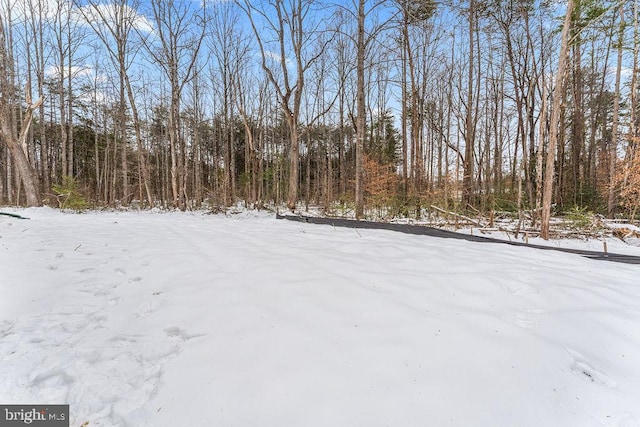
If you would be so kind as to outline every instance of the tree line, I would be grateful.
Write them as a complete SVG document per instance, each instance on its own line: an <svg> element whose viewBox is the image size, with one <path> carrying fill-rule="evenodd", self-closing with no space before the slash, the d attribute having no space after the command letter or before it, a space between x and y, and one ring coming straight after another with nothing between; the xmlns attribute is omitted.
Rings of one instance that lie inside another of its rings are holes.
<svg viewBox="0 0 640 427"><path fill-rule="evenodd" d="M327 210L350 209L360 218L374 211L389 216L418 216L431 204L462 211L515 211L540 224L552 213L579 207L611 216L618 214L637 217L640 204L640 179L638 85L638 1L567 0L566 4L531 0L486 1L480 0L350 0L341 4L319 0L289 0L193 2L189 0L110 0L0 0L0 204L53 205L71 187L96 206L136 205L189 209L201 206L229 206L241 200L251 205L285 204L291 209L320 206Z"/></svg>

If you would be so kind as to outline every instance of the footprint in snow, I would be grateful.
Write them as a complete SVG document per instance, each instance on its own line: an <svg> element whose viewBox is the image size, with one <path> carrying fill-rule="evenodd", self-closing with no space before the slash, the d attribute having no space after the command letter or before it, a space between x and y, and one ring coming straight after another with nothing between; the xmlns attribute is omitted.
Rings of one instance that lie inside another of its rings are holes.
<svg viewBox="0 0 640 427"><path fill-rule="evenodd" d="M630 413L623 413L616 416L608 417L608 422L607 426L624 427L640 427L640 420L634 415Z"/></svg>
<svg viewBox="0 0 640 427"><path fill-rule="evenodd" d="M518 326L525 329L532 329L536 327L537 326L537 322L533 320L531 320L527 318L523 314L519 314L515 316L514 323Z"/></svg>
<svg viewBox="0 0 640 427"><path fill-rule="evenodd" d="M520 295L526 295L534 293L538 293L538 290L534 287L520 281L510 283L506 283L502 285L503 289L507 292L513 295L519 296Z"/></svg>
<svg viewBox="0 0 640 427"><path fill-rule="evenodd" d="M572 372L596 384L603 385L610 388L617 388L617 383L602 372L591 365L585 357L576 351L571 349L567 348L567 352L571 355L573 362L570 368Z"/></svg>
<svg viewBox="0 0 640 427"><path fill-rule="evenodd" d="M140 338L139 336L133 335L116 335L109 339L109 342L115 343L116 345L120 343L124 343L126 345L132 344L137 342Z"/></svg>
<svg viewBox="0 0 640 427"><path fill-rule="evenodd" d="M524 311L515 315L514 318L505 319L524 329L532 329L537 327L539 323L538 316L544 314L545 312L544 310L536 309L525 309Z"/></svg>
<svg viewBox="0 0 640 427"><path fill-rule="evenodd" d="M0 338L3 338L13 333L12 331L14 326L13 322L6 321L2 321L1 323L0 321Z"/></svg>
<svg viewBox="0 0 640 427"><path fill-rule="evenodd" d="M152 299L141 303L136 312L136 317L146 317L158 311L162 306L164 302L157 299Z"/></svg>
<svg viewBox="0 0 640 427"><path fill-rule="evenodd" d="M112 283L111 283L93 283L83 286L84 287L78 291L88 293L93 295L97 297L106 296L110 296L113 294L113 290L118 286Z"/></svg>
<svg viewBox="0 0 640 427"><path fill-rule="evenodd" d="M188 334L185 330L178 327L169 327L164 330L168 338L182 341L186 341L195 338L200 337L205 335L202 334Z"/></svg>
<svg viewBox="0 0 640 427"><path fill-rule="evenodd" d="M180 328L168 328L165 337L123 334L111 335L100 307L89 307L85 305L60 306L45 315L29 317L18 322L0 321L0 366L16 366L10 372L0 369L0 395L13 396L25 395L48 396L52 399L67 402L76 408L77 418L91 419L91 425L123 425L155 394L160 383L164 364L181 352L181 342L193 337ZM133 423L138 426L149 426L143 421ZM176 339L168 342L169 335Z"/></svg>
<svg viewBox="0 0 640 427"><path fill-rule="evenodd" d="M188 335L185 330L182 329L178 327L169 327L164 330L167 337L172 338L178 339L184 341L188 340Z"/></svg>

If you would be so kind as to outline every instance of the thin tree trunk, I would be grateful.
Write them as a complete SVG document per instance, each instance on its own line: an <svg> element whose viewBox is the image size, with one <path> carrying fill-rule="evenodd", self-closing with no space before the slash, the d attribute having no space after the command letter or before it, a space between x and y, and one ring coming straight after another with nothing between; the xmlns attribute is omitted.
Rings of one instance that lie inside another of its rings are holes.
<svg viewBox="0 0 640 427"><path fill-rule="evenodd" d="M536 199L535 208L533 216L533 224L539 219L539 211L542 205L543 193L543 169L544 149L546 136L547 116L547 86L545 82L543 82L543 89L539 122L539 141L537 149L536 162Z"/></svg>
<svg viewBox="0 0 640 427"><path fill-rule="evenodd" d="M638 141L638 127L640 123L638 123L638 105L637 101L638 89L639 58L640 42L640 26L638 14L638 0L635 0L633 8L634 24L633 60L632 77L630 87L631 92L630 99L630 128L631 140L628 147L627 160L630 162L634 160L636 156L637 145L640 141Z"/></svg>
<svg viewBox="0 0 640 427"><path fill-rule="evenodd" d="M73 116L73 89L72 60L71 47L69 46L69 53L67 57L68 64L67 77L67 105L68 111L67 115L68 119L68 125L67 140L68 144L67 159L67 175L73 177L74 175L74 139ZM68 35L69 45L71 45L71 34L70 23L67 23L68 27Z"/></svg>
<svg viewBox="0 0 640 427"><path fill-rule="evenodd" d="M146 151L142 141L141 126L138 110L136 104L135 99L128 75L125 75L125 82L129 104L131 109L136 141L137 154L138 162L141 173L146 198L150 208L154 208L154 203L150 187L150 176L146 158Z"/></svg>
<svg viewBox="0 0 640 427"><path fill-rule="evenodd" d="M541 237L547 241L549 238L549 231L551 212L551 204L553 193L553 187L555 168L555 156L560 124L560 116L561 102L564 96L564 84L567 65L567 56L569 32L571 26L572 16L574 5L574 0L567 0L567 8L562 31L560 54L558 61L558 67L555 78L555 85L553 91L553 98L549 138L549 146L547 151L546 162L545 179L543 189L541 233Z"/></svg>
<svg viewBox="0 0 640 427"><path fill-rule="evenodd" d="M475 44L474 40L475 26L475 0L470 0L469 5L469 20L468 24L469 34L469 50L468 55L469 59L467 89L465 128L465 153L463 165L463 207L466 209L473 204L474 182L474 158L475 152L474 148L475 140L473 109L474 98L473 97L474 71L474 58Z"/></svg>
<svg viewBox="0 0 640 427"><path fill-rule="evenodd" d="M364 147L366 135L365 80L365 57L366 53L365 36L365 0L359 0L358 7L358 22L356 51L357 83L356 93L357 103L356 135L355 199L356 203L356 219L361 219L364 215L364 186L363 165Z"/></svg>
<svg viewBox="0 0 640 427"><path fill-rule="evenodd" d="M406 199L408 192L408 169L409 165L408 156L408 135L407 124L408 120L407 105L408 100L407 81L407 66L406 49L401 50L402 71L401 84L402 84L401 111L401 121L402 143L402 171L403 192ZM403 33L406 38L406 32Z"/></svg>
<svg viewBox="0 0 640 427"><path fill-rule="evenodd" d="M617 157L618 137L619 115L620 96L621 74L623 54L624 34L625 21L624 16L624 2L621 2L619 6L620 23L619 26L618 50L615 83L614 101L612 127L611 140L609 151L609 183L608 194L607 213L609 218L613 218L615 213L616 201L616 171Z"/></svg>

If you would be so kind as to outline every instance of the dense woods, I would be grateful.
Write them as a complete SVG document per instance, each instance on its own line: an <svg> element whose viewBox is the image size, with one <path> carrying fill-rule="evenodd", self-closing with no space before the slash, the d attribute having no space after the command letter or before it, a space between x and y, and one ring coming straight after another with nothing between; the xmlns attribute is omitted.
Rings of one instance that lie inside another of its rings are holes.
<svg viewBox="0 0 640 427"><path fill-rule="evenodd" d="M155 206L185 209L231 205L240 201L252 206L286 204L291 210L316 206L362 216L375 212L387 216L419 216L430 204L457 211L510 211L525 214L535 224L553 214L575 209L637 217L640 213L640 111L638 107L638 1L570 0L564 3L517 0L507 1L349 0L340 4L318 0L248 0L195 2L188 0L111 0L0 0L0 204L58 205L73 193L93 206Z"/></svg>

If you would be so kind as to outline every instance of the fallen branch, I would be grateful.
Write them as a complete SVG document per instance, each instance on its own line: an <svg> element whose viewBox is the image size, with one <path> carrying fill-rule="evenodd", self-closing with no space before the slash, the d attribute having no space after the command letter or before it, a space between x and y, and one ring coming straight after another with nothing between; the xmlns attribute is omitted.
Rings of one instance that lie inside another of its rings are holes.
<svg viewBox="0 0 640 427"><path fill-rule="evenodd" d="M447 211L438 207L434 205L429 206L433 209L446 215L451 215L465 220L482 228L486 226L481 223L480 222L466 216L453 212Z"/></svg>

